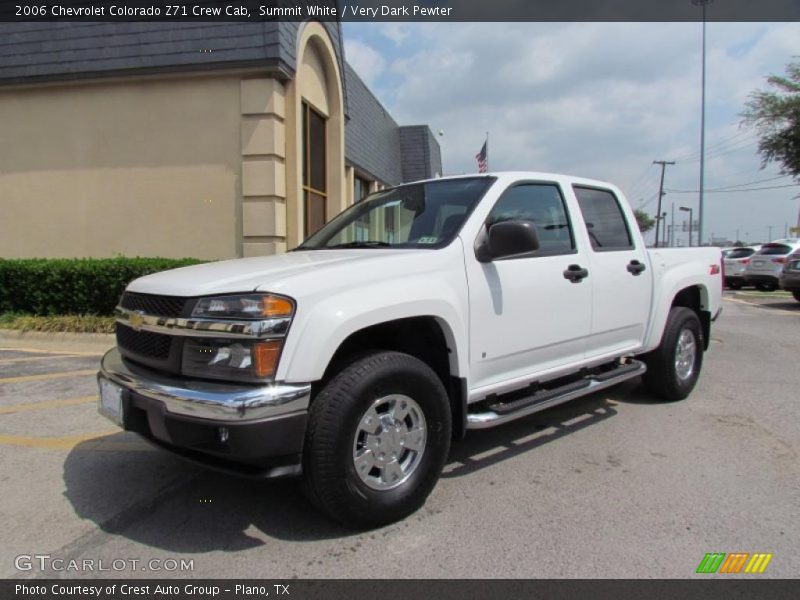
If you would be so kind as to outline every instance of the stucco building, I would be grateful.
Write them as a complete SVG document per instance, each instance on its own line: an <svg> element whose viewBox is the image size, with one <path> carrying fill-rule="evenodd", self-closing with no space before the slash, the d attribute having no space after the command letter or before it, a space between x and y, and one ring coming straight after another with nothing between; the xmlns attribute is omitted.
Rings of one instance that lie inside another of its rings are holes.
<svg viewBox="0 0 800 600"><path fill-rule="evenodd" d="M253 23L0 23L0 257L57 257L158 256L212 259L273 254L293 247L322 224L368 192L386 186L441 174L440 146L426 124L400 128L345 60L340 23L280 22Z"/></svg>

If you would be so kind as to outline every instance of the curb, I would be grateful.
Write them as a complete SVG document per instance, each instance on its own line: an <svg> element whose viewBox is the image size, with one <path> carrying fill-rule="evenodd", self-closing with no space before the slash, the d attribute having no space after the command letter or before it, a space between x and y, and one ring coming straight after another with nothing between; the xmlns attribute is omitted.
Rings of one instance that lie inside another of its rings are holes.
<svg viewBox="0 0 800 600"><path fill-rule="evenodd" d="M100 355L116 345L115 334L88 333L54 332L22 331L18 330L0 329L0 348L13 349L39 350L87 353Z"/></svg>

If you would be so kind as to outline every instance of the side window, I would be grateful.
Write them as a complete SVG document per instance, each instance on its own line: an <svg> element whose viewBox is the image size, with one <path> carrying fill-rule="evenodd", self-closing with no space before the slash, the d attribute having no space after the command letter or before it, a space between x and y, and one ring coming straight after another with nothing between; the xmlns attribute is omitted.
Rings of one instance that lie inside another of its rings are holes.
<svg viewBox="0 0 800 600"><path fill-rule="evenodd" d="M592 248L597 251L620 250L633 249L633 242L624 216L618 201L614 194L607 190L574 186L574 190L586 225Z"/></svg>
<svg viewBox="0 0 800 600"><path fill-rule="evenodd" d="M535 224L540 243L539 254L545 255L567 253L575 250L574 240L563 198L557 184L531 184L516 185L505 191L493 208L487 220L487 226L506 220L529 220Z"/></svg>

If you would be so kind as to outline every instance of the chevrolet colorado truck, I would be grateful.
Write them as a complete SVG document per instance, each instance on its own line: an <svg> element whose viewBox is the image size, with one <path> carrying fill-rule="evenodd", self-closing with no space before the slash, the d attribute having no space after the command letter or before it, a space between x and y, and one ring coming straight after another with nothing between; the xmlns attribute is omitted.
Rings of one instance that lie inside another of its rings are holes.
<svg viewBox="0 0 800 600"><path fill-rule="evenodd" d="M117 347L105 354L98 376L101 414L172 452L216 468L257 477L300 476L305 492L317 507L348 526L371 527L399 520L422 506L441 474L452 441L471 429L491 428L638 376L652 395L668 402L686 398L697 382L712 322L720 312L722 281L720 254L716 248L646 249L630 207L617 187L600 181L543 173L514 172L443 178L382 190L348 208L287 254L202 264L146 276L129 283L116 310Z"/></svg>

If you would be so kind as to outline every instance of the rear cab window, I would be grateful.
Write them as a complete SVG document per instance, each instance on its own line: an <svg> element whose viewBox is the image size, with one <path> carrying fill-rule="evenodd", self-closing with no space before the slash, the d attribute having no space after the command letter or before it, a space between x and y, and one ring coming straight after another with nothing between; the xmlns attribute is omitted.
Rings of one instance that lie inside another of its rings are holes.
<svg viewBox="0 0 800 600"><path fill-rule="evenodd" d="M597 252L634 250L633 240L629 230L628 225L618 200L614 193L606 189L577 185L573 187L585 224L587 233L593 250Z"/></svg>

